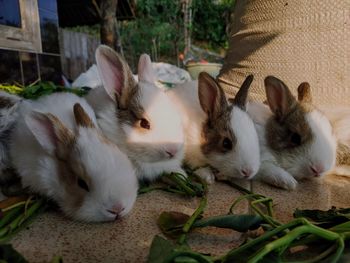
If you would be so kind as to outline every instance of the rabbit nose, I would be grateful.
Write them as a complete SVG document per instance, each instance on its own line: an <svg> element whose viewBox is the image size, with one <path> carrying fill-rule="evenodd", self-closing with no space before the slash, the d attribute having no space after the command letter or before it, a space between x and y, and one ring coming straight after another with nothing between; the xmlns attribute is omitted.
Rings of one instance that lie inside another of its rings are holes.
<svg viewBox="0 0 350 263"><path fill-rule="evenodd" d="M243 168L241 171L241 173L244 177L249 178L251 176L252 172L252 170L248 168Z"/></svg>
<svg viewBox="0 0 350 263"><path fill-rule="evenodd" d="M177 153L178 150L175 148L169 148L165 151L168 155L170 159L171 158L174 157Z"/></svg>
<svg viewBox="0 0 350 263"><path fill-rule="evenodd" d="M313 174L315 177L319 177L324 171L324 169L322 165L312 165L311 164L310 169L313 173Z"/></svg>
<svg viewBox="0 0 350 263"><path fill-rule="evenodd" d="M112 214L116 215L116 218L114 219L118 219L118 218L122 212L123 212L125 208L121 205L119 204L115 204L117 205L113 205L110 209L107 209L108 212Z"/></svg>

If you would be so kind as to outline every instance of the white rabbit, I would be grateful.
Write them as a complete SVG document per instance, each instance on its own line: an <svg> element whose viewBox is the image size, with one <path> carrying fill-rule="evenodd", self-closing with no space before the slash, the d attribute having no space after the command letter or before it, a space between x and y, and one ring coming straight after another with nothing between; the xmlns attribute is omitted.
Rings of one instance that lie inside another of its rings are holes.
<svg viewBox="0 0 350 263"><path fill-rule="evenodd" d="M310 87L308 83L304 82L298 88L298 102L294 97L286 85L280 80L272 76L265 77L265 87L269 109L266 105L256 102L250 103L248 112L255 121L256 127L259 137L261 153L261 164L260 169L256 177L270 184L287 189L294 189L297 185L297 180L304 178L310 178L322 176L334 166L336 154L336 141L329 120L318 110L312 104Z"/></svg>
<svg viewBox="0 0 350 263"><path fill-rule="evenodd" d="M185 174L181 166L184 154L183 144L184 138L180 116L173 103L162 90L156 87L154 74L149 56L144 54L140 58L138 68L138 83L136 83L126 62L113 50L107 46L101 45L96 49L96 60L103 86L92 89L86 97L87 101L91 105L95 112L99 126L107 137L119 146L121 150L127 154L134 164L138 178L151 180L165 172L178 172Z"/></svg>
<svg viewBox="0 0 350 263"><path fill-rule="evenodd" d="M336 166L329 172L339 175L346 176L350 176L350 107L340 106L334 106L330 107L321 107L324 113L330 121L333 128L334 133L337 140L337 153Z"/></svg>
<svg viewBox="0 0 350 263"><path fill-rule="evenodd" d="M260 164L259 143L257 134L253 123L246 111L246 103L249 87L253 79L252 75L247 78L238 92L232 103L228 102L221 87L209 74L203 72L199 74L199 80L181 84L168 91L168 96L174 101L182 115L183 119L186 138L185 143L185 161L190 167L195 168L209 165L220 173L217 174L226 178L243 178L250 179L257 173ZM210 183L215 179L214 175L209 168L200 168L195 172Z"/></svg>
<svg viewBox="0 0 350 263"><path fill-rule="evenodd" d="M33 192L41 194L56 201L65 214L77 220L90 221L109 221L125 215L131 210L136 198L138 186L137 180L131 163L125 155L96 128L96 121L93 111L85 100L69 93L56 93L39 99L35 101L23 101L19 106L19 115L18 120L11 136L10 151L13 166L21 178L23 187L27 187Z"/></svg>

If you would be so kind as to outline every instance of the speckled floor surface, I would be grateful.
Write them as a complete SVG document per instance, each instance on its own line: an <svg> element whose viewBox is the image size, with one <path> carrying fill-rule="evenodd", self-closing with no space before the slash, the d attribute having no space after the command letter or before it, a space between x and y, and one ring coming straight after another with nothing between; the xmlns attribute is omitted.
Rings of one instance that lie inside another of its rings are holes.
<svg viewBox="0 0 350 263"><path fill-rule="evenodd" d="M158 191L145 194L139 197L133 210L127 217L117 222L100 224L88 224L77 222L64 218L61 214L52 212L43 214L32 223L27 230L20 232L11 242L17 250L21 253L31 262L47 262L55 255L61 255L65 262L145 262L153 236L161 233L156 224L159 214L163 211L178 211L191 214L198 205L199 200L183 198L173 194ZM256 192L274 198L276 216L283 221L289 221L295 208L307 209L328 209L332 206L343 207L350 207L350 178L330 175L323 180L307 181L301 183L296 190L291 192L277 189L258 182L245 182L241 185ZM241 237L239 233L228 230L209 228L192 234L189 241L190 245L196 250L209 253L220 254L240 243ZM221 183L216 183L209 188L208 204L205 215L207 216L226 213L234 200L240 195L238 191ZM249 211L247 204L241 203L236 212L248 213Z"/></svg>

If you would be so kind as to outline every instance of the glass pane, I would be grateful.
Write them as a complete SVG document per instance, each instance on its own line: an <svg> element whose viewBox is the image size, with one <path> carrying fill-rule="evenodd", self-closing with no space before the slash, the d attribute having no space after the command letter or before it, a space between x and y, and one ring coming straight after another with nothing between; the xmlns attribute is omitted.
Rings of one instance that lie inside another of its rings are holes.
<svg viewBox="0 0 350 263"><path fill-rule="evenodd" d="M21 18L20 11L19 0L0 0L0 24L10 26L17 27L21 27Z"/></svg>

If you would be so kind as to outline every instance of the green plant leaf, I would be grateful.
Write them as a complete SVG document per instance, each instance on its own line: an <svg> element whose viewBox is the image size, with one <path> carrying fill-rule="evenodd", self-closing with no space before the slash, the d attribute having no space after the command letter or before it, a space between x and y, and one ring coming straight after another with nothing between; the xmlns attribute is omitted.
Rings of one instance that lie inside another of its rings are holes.
<svg viewBox="0 0 350 263"><path fill-rule="evenodd" d="M10 244L3 244L5 245L0 245L0 258L1 262L16 263L28 263L28 261L24 259L22 255L17 252Z"/></svg>
<svg viewBox="0 0 350 263"><path fill-rule="evenodd" d="M257 229L264 221L260 216L256 215L248 215L242 214L244 215L227 215L217 216L201 219L197 221L194 223L194 227L201 227L212 226L222 228L227 228L232 229L236 231L243 232L245 232L249 230Z"/></svg>
<svg viewBox="0 0 350 263"><path fill-rule="evenodd" d="M350 220L350 208L341 209L337 209L333 206L331 209L327 211L317 210L302 210L296 209L293 215L296 218L304 217L312 221L319 226L321 226L325 228L329 228L336 225L346 222Z"/></svg>
<svg viewBox="0 0 350 263"><path fill-rule="evenodd" d="M185 223L186 223L190 216L179 212L162 212L158 219L158 225L163 233L168 236L172 238L176 238L182 234L183 233L182 228Z"/></svg>
<svg viewBox="0 0 350 263"><path fill-rule="evenodd" d="M167 257L172 253L175 248L175 246L172 242L157 235L153 239L147 261L149 263L160 263L164 262Z"/></svg>

